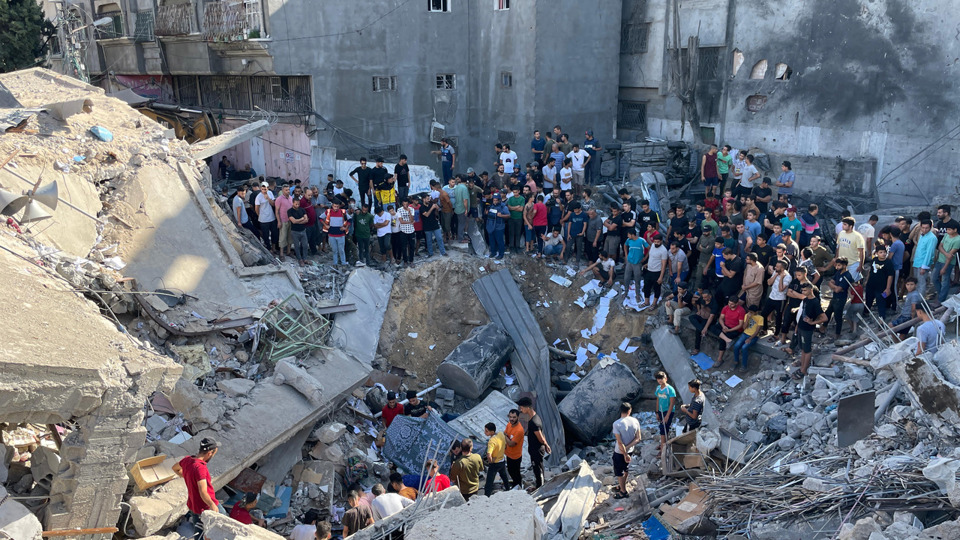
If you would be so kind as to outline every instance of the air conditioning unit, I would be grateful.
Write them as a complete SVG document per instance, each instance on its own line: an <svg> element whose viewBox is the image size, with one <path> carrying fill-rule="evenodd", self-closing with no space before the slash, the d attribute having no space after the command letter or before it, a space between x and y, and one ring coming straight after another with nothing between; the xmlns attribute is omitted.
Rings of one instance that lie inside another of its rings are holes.
<svg viewBox="0 0 960 540"><path fill-rule="evenodd" d="M432 122L430 133L430 141L437 144L441 143L446 134L445 133L445 126L441 124L436 122Z"/></svg>

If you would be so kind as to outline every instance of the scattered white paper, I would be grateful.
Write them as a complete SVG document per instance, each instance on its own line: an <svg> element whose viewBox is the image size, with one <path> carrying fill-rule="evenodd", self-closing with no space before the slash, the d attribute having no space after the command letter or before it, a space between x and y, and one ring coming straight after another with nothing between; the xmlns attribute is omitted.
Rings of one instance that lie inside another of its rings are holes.
<svg viewBox="0 0 960 540"><path fill-rule="evenodd" d="M555 346L561 342L561 341L558 337L553 343L554 347Z"/></svg>
<svg viewBox="0 0 960 540"><path fill-rule="evenodd" d="M591 343L590 343L588 344L587 345L587 349L591 354L595 354L598 352L599 348L595 345Z"/></svg>
<svg viewBox="0 0 960 540"><path fill-rule="evenodd" d="M642 311L647 307L645 304L644 299L641 298L639 302L637 300L636 289L632 286L628 291L627 295L623 302L623 306L627 308L633 309L638 312Z"/></svg>
<svg viewBox="0 0 960 540"><path fill-rule="evenodd" d="M581 379L580 378L576 373L572 373L568 378L568 380L573 381L578 381Z"/></svg>
<svg viewBox="0 0 960 540"><path fill-rule="evenodd" d="M576 275L577 273L574 269L569 266L567 266L565 267L566 271L566 274L571 277Z"/></svg>
<svg viewBox="0 0 960 540"><path fill-rule="evenodd" d="M587 353L587 349L583 348L584 347L579 347L576 354L576 362L577 366L582 366L588 360Z"/></svg>
<svg viewBox="0 0 960 540"><path fill-rule="evenodd" d="M616 352L612 352L608 357L618 362L620 362L620 360L618 357Z"/></svg>
<svg viewBox="0 0 960 540"><path fill-rule="evenodd" d="M433 344L428 347L429 350L434 350L436 346L436 344Z"/></svg>
<svg viewBox="0 0 960 540"><path fill-rule="evenodd" d="M630 340L630 338L624 338L619 347L619 350L624 351L626 351L628 345Z"/></svg>
<svg viewBox="0 0 960 540"><path fill-rule="evenodd" d="M358 427L354 426L353 425L353 429L355 434L359 434L361 431Z"/></svg>
<svg viewBox="0 0 960 540"><path fill-rule="evenodd" d="M408 333L408 335L409 337L414 339L418 338L418 333L412 332L410 333Z"/></svg>
<svg viewBox="0 0 960 540"><path fill-rule="evenodd" d="M498 265L502 265L504 263L500 260L496 260L495 259L494 264Z"/></svg>
<svg viewBox="0 0 960 540"><path fill-rule="evenodd" d="M585 329L581 330L581 336L585 339L589 339L592 335L591 331L588 329Z"/></svg>
<svg viewBox="0 0 960 540"><path fill-rule="evenodd" d="M625 351L627 354L631 354L635 352L638 348L638 346L628 346Z"/></svg>
<svg viewBox="0 0 960 540"><path fill-rule="evenodd" d="M586 308L586 306L583 299L582 298L575 300L574 304L584 309Z"/></svg>
<svg viewBox="0 0 960 540"><path fill-rule="evenodd" d="M734 375L725 381L725 382L728 386L732 388L735 387L743 381L740 377Z"/></svg>
<svg viewBox="0 0 960 540"><path fill-rule="evenodd" d="M506 385L512 385L514 382L514 378L508 375L504 377L506 378L505 379Z"/></svg>
<svg viewBox="0 0 960 540"><path fill-rule="evenodd" d="M564 287L569 287L573 284L570 280L555 274L551 276L550 281L555 283Z"/></svg>
<svg viewBox="0 0 960 540"><path fill-rule="evenodd" d="M525 276L526 274L526 272L522 270L520 271L519 272L519 276Z"/></svg>
<svg viewBox="0 0 960 540"><path fill-rule="evenodd" d="M611 299L617 296L618 292L614 289L610 289L605 295L605 298L607 298Z"/></svg>
<svg viewBox="0 0 960 540"><path fill-rule="evenodd" d="M479 271L481 272L485 272L485 267L481 267L483 266L479 267Z"/></svg>
<svg viewBox="0 0 960 540"><path fill-rule="evenodd" d="M543 307L548 308L550 307L549 303L545 302L543 302Z"/></svg>
<svg viewBox="0 0 960 540"><path fill-rule="evenodd" d="M600 289L600 281L597 279L593 279L581 287L581 291L588 292L596 289Z"/></svg>
<svg viewBox="0 0 960 540"><path fill-rule="evenodd" d="M593 334L597 334L604 326L609 312L611 299L608 297L602 297L599 301L596 313L594 319L594 325L591 331Z"/></svg>

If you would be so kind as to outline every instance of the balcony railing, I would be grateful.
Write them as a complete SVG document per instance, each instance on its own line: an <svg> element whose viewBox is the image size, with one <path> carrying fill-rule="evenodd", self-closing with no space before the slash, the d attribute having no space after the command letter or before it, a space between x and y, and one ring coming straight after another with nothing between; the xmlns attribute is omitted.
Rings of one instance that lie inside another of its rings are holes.
<svg viewBox="0 0 960 540"><path fill-rule="evenodd" d="M170 2L158 8L154 28L154 34L158 36L168 36L187 35L196 31L195 24L196 19L194 6L191 2L171 4Z"/></svg>
<svg viewBox="0 0 960 540"><path fill-rule="evenodd" d="M228 1L210 2L205 5L204 14L203 35L208 41L221 42L237 41L264 37L263 24L262 3L258 0L226 0Z"/></svg>

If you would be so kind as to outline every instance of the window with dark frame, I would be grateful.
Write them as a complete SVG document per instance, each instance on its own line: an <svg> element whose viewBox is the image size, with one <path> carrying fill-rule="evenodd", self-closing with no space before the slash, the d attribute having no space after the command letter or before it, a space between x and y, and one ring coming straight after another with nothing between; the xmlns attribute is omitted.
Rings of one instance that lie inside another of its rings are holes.
<svg viewBox="0 0 960 540"><path fill-rule="evenodd" d="M372 79L374 92L384 92L397 90L397 76L374 76Z"/></svg>
<svg viewBox="0 0 960 540"><path fill-rule="evenodd" d="M499 11L508 10L510 9L510 0L495 0L496 4L496 6L495 10Z"/></svg>
<svg viewBox="0 0 960 540"><path fill-rule="evenodd" d="M455 89L455 74L437 74L435 88L443 90L450 90Z"/></svg>
<svg viewBox="0 0 960 540"><path fill-rule="evenodd" d="M119 38L124 36L124 27L123 14L118 4L113 3L101 6L98 10L98 18L110 18L112 22L99 26L95 26L96 32L96 39L110 39Z"/></svg>
<svg viewBox="0 0 960 540"><path fill-rule="evenodd" d="M428 12L450 12L450 7L449 0L428 0Z"/></svg>
<svg viewBox="0 0 960 540"><path fill-rule="evenodd" d="M502 88L512 88L512 71L501 71L501 80L500 84Z"/></svg>
<svg viewBox="0 0 960 540"><path fill-rule="evenodd" d="M723 56L724 47L700 47L699 52L698 80L719 80L722 78L720 69Z"/></svg>
<svg viewBox="0 0 960 540"><path fill-rule="evenodd" d="M621 54L639 54L646 53L648 49L648 36L650 27L650 23L637 23L635 24L627 24L623 26L621 36Z"/></svg>
<svg viewBox="0 0 960 540"><path fill-rule="evenodd" d="M647 131L647 103L636 101L621 101L618 105L618 113L617 128L624 129Z"/></svg>
<svg viewBox="0 0 960 540"><path fill-rule="evenodd" d="M154 12L151 8L147 10L141 10L137 11L135 25L134 38L136 42L150 42L155 40L154 31L155 21Z"/></svg>

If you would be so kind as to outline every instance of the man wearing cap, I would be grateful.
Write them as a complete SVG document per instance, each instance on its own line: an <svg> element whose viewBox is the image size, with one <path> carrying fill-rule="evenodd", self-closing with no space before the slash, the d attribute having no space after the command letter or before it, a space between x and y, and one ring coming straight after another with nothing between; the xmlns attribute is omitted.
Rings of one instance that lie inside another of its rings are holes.
<svg viewBox="0 0 960 540"><path fill-rule="evenodd" d="M497 191L492 194L492 202L486 210L486 230L488 234L488 240L490 244L490 252L488 256L503 259L505 250L504 237L506 225L506 220L510 218L511 214L506 205L502 202L500 193Z"/></svg>
<svg viewBox="0 0 960 540"><path fill-rule="evenodd" d="M224 513L217 500L215 491L208 468L208 463L218 451L218 442L211 438L203 438L200 442L198 453L194 456L186 456L173 466L173 472L183 478L188 492L187 506L190 514L189 519L195 525L199 523L201 514L207 510Z"/></svg>
<svg viewBox="0 0 960 540"><path fill-rule="evenodd" d="M261 237L268 249L275 253L279 249L278 242L278 233L279 233L275 210L275 197L269 189L269 183L263 181L260 185L260 192L256 197L254 206L258 219L261 231Z"/></svg>
<svg viewBox="0 0 960 540"><path fill-rule="evenodd" d="M397 396L395 392L391 391L387 393L387 404L382 409L381 416L386 428L388 428L396 416L404 414L404 405L397 403Z"/></svg>
<svg viewBox="0 0 960 540"><path fill-rule="evenodd" d="M601 160L599 152L603 150L599 142L595 137L593 130L587 130L585 134L586 136L583 148L589 154L589 159L586 164L585 177L585 181L587 185L598 183L600 179L600 170Z"/></svg>
<svg viewBox="0 0 960 540"><path fill-rule="evenodd" d="M428 411L432 410L432 408L419 398L415 390L408 390L406 393L408 403L404 408L404 414L411 417L428 418Z"/></svg>

